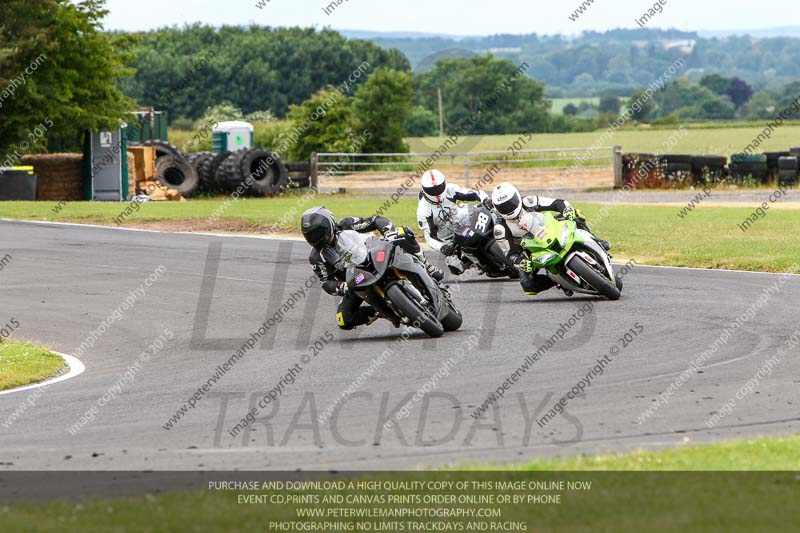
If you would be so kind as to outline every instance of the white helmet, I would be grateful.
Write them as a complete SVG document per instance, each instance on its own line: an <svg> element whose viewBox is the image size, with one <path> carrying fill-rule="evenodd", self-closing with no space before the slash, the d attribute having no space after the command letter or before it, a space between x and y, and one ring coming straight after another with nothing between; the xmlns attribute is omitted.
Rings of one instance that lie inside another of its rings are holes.
<svg viewBox="0 0 800 533"><path fill-rule="evenodd" d="M429 203L436 205L441 205L445 199L445 193L447 182L445 175L441 172L434 169L424 173L421 180L421 185L424 196Z"/></svg>
<svg viewBox="0 0 800 533"><path fill-rule="evenodd" d="M494 190L492 196L492 202L495 208L504 219L510 220L519 218L522 209L522 198L517 188L513 185L509 183L500 183Z"/></svg>

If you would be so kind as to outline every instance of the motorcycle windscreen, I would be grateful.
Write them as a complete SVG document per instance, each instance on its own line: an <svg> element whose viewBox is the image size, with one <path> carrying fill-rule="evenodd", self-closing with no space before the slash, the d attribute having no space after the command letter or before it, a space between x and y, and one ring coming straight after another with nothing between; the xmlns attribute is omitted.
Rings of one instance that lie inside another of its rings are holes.
<svg viewBox="0 0 800 533"><path fill-rule="evenodd" d="M382 241L371 241L369 251L373 266L378 277L382 277L385 273L387 269L392 262L392 255L393 247L394 246Z"/></svg>
<svg viewBox="0 0 800 533"><path fill-rule="evenodd" d="M526 232L525 238L529 239L533 239L541 241L546 245L547 243L547 229L545 217L542 213L534 212L524 212L524 213L519 222L519 227Z"/></svg>
<svg viewBox="0 0 800 533"><path fill-rule="evenodd" d="M369 256L366 241L371 237L351 230L347 230L339 233L336 242L335 247L339 257L336 267L343 270L361 266L365 263Z"/></svg>

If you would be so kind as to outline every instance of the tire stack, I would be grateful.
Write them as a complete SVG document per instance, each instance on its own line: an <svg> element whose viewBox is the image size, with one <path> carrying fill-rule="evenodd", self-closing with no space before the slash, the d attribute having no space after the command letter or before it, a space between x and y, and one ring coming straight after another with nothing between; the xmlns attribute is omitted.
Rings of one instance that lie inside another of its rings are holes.
<svg viewBox="0 0 800 533"><path fill-rule="evenodd" d="M740 154L733 154L731 157L730 171L733 178L739 180L744 180L752 178L759 183L767 183L769 175L768 169L767 156L763 154L754 155Z"/></svg>
<svg viewBox="0 0 800 533"><path fill-rule="evenodd" d="M786 185L793 186L797 184L798 176L798 171L800 171L800 157L796 156L786 156L784 157L780 157L778 161L778 168L779 166L778 175L779 183Z"/></svg>
<svg viewBox="0 0 800 533"><path fill-rule="evenodd" d="M211 152L199 152L201 153L190 154L187 158L197 174L199 179L199 191L209 193L219 192L215 184L214 175L212 171L212 165L215 155Z"/></svg>
<svg viewBox="0 0 800 533"><path fill-rule="evenodd" d="M778 178L780 169L779 166L779 160L783 157L787 157L791 155L787 150L782 152L765 152L764 155L767 156L767 165L768 175L770 179Z"/></svg>
<svg viewBox="0 0 800 533"><path fill-rule="evenodd" d="M289 177L290 187L301 188L308 188L310 184L311 163L306 161L307 162L289 162L285 163Z"/></svg>
<svg viewBox="0 0 800 533"><path fill-rule="evenodd" d="M725 174L725 168L727 164L727 158L723 156L706 155L704 156L696 156L692 157L692 172L694 183L701 184L712 183L722 178Z"/></svg>
<svg viewBox="0 0 800 533"><path fill-rule="evenodd" d="M235 193L253 196L276 196L289 186L289 174L286 166L276 154L262 149L248 149L235 152L225 152L217 156L212 162L212 168L215 168L215 184L228 193Z"/></svg>
<svg viewBox="0 0 800 533"><path fill-rule="evenodd" d="M693 156L689 155L664 155L659 158L659 166L664 169L664 176L669 180L676 184L681 184L685 182L691 182L693 167Z"/></svg>

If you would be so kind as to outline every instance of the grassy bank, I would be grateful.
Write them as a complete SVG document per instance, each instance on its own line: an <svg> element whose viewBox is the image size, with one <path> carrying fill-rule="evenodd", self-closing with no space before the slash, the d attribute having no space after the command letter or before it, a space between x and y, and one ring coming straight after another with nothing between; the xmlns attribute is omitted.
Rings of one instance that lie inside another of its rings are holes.
<svg viewBox="0 0 800 533"><path fill-rule="evenodd" d="M560 504L497 503L493 505L466 503L440 505L451 509L494 508L502 511L502 522L524 522L540 531L724 531L781 530L798 519L794 473L737 473L748 468L787 471L799 469L799 438L766 438L742 442L681 448L673 450L608 457L539 461L517 468L503 468L492 472L460 471L396 474L370 474L367 479L402 481L424 480L473 481L576 481L592 485L584 491L563 491ZM11 531L285 531L270 526L270 522L285 521L320 524L322 519L298 518L297 509L311 507L306 503L244 503L237 498L246 492L200 492L153 494L134 498L24 504L14 504L0 509L3 525ZM311 494L371 495L401 493L391 489L333 490L317 491L264 490L248 494L301 496ZM366 509L399 508L391 504L344 501L313 504L318 509ZM420 519L429 523L463 523L467 518ZM374 520L353 517L334 520L352 524ZM507 494L545 494L549 491L508 490ZM449 490L444 494L481 494L487 491ZM660 472L592 472L592 470L652 470ZM432 507L411 503L400 508ZM379 521L391 524L394 519L384 518ZM416 530L385 528L381 531ZM712 470L727 470L729 474L716 473ZM707 472L676 472L689 469Z"/></svg>
<svg viewBox="0 0 800 533"><path fill-rule="evenodd" d="M498 468L502 470L545 471L740 471L800 471L800 435L791 437L774 437L715 444L690 446L663 450L610 455L586 456L548 461L539 460L517 466Z"/></svg>
<svg viewBox="0 0 800 533"><path fill-rule="evenodd" d="M744 233L737 226L751 215L755 207L700 207L679 218L680 207L660 205L579 204L586 211L594 231L614 244L613 254L619 258L633 258L643 264L708 268L740 269L776 272L799 272L800 243L795 232L800 225L800 209L773 209ZM187 203L155 202L142 205L140 210L126 220L124 225L134 226L144 224L155 229L161 224L167 229L184 230L234 230L266 233L271 231L297 232L297 222L302 211L316 204L324 204L340 217L351 215L367 216L376 212L383 203L384 199L329 196L303 201L298 197L289 196L271 200L247 199L233 203L220 212L221 200L195 200ZM0 204L0 216L8 218L108 224L115 225L114 218L120 214L123 204L81 202L69 203L56 215L50 204L41 202L7 202ZM404 199L385 212L395 223L416 227L416 200ZM216 213L221 216L217 223L208 220ZM182 221L193 221L187 225L174 225ZM693 193L687 191L687 202Z"/></svg>
<svg viewBox="0 0 800 533"><path fill-rule="evenodd" d="M33 344L15 341L2 341L0 345L0 390L5 390L30 384L52 376L60 372L65 367L65 361L60 357L53 354L43 347Z"/></svg>

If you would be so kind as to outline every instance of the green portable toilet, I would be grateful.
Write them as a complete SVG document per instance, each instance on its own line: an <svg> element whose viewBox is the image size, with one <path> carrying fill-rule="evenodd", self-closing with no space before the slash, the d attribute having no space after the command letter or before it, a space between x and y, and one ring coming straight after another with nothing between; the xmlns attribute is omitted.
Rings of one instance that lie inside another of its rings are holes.
<svg viewBox="0 0 800 533"><path fill-rule="evenodd" d="M254 143L254 128L251 123L242 121L228 121L219 123L213 128L212 137L212 152L217 153L228 151L232 152L252 148Z"/></svg>
<svg viewBox="0 0 800 533"><path fill-rule="evenodd" d="M95 201L124 201L128 199L127 127L124 123L118 129L90 132L86 132L84 144L84 159L85 199Z"/></svg>

